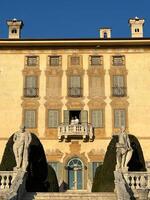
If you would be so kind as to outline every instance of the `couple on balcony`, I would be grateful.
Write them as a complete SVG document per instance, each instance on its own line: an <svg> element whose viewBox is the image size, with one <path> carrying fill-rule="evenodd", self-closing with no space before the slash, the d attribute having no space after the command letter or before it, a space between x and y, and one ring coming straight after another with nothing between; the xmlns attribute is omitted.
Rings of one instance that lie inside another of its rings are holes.
<svg viewBox="0 0 150 200"><path fill-rule="evenodd" d="M79 124L79 120L75 115L75 119L73 116L71 120L71 125L74 125L72 126L77 125Z"/></svg>

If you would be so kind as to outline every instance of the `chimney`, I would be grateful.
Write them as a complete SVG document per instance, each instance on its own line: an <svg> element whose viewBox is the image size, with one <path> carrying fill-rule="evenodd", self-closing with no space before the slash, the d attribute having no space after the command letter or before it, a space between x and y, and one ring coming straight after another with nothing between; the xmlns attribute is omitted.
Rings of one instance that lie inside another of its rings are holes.
<svg viewBox="0 0 150 200"><path fill-rule="evenodd" d="M141 19L137 17L133 18L130 18L128 22L130 26L131 32L131 36L132 38L136 38L141 37L142 39L143 35L143 27L145 20L143 19Z"/></svg>
<svg viewBox="0 0 150 200"><path fill-rule="evenodd" d="M101 28L99 32L100 34L100 38L107 39L107 38L111 38L111 29L109 28Z"/></svg>
<svg viewBox="0 0 150 200"><path fill-rule="evenodd" d="M11 20L7 20L8 30L8 38L11 39L20 39L21 35L21 30L23 26L23 21L19 20L18 20L15 18Z"/></svg>

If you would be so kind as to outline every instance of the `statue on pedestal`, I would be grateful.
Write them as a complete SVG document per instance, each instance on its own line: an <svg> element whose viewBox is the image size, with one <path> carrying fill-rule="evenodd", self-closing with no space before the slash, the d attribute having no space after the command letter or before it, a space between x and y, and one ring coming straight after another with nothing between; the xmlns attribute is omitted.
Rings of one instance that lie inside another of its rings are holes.
<svg viewBox="0 0 150 200"><path fill-rule="evenodd" d="M15 156L16 164L17 164L15 168L13 169L16 170L17 170L21 168L24 170L26 170L28 163L28 152L29 146L31 142L31 133L27 131L26 131L24 126L21 126L19 131L16 132L13 137L14 144L13 145L13 151Z"/></svg>
<svg viewBox="0 0 150 200"><path fill-rule="evenodd" d="M124 171L128 171L128 169L127 165L130 160L132 156L133 150L130 144L130 141L128 135L125 131L125 129L126 128L122 127L121 128L118 138L119 136L119 140L117 144L116 145L116 160L117 162L116 169L120 169Z"/></svg>

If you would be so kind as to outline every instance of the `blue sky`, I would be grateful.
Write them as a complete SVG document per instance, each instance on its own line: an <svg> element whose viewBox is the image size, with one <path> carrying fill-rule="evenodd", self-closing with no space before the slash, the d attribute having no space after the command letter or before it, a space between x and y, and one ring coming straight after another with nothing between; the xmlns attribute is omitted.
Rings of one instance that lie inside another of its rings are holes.
<svg viewBox="0 0 150 200"><path fill-rule="evenodd" d="M0 0L0 38L7 38L7 29L6 20L14 18L21 19L24 21L24 25L22 33L22 38L98 38L98 31L100 27L112 27L112 37L130 37L130 32L128 24L128 19L137 16L145 19L144 34L145 37L150 37L150 0Z"/></svg>

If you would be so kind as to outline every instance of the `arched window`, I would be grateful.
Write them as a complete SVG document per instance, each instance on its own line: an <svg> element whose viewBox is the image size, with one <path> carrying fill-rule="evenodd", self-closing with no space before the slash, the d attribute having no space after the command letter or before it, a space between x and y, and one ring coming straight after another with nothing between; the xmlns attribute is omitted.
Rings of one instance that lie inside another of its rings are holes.
<svg viewBox="0 0 150 200"><path fill-rule="evenodd" d="M70 190L80 190L84 188L83 185L84 185L83 181L84 183L84 177L83 179L84 173L83 169L84 170L82 161L78 158L74 158L69 161L67 166L68 170L68 186Z"/></svg>

